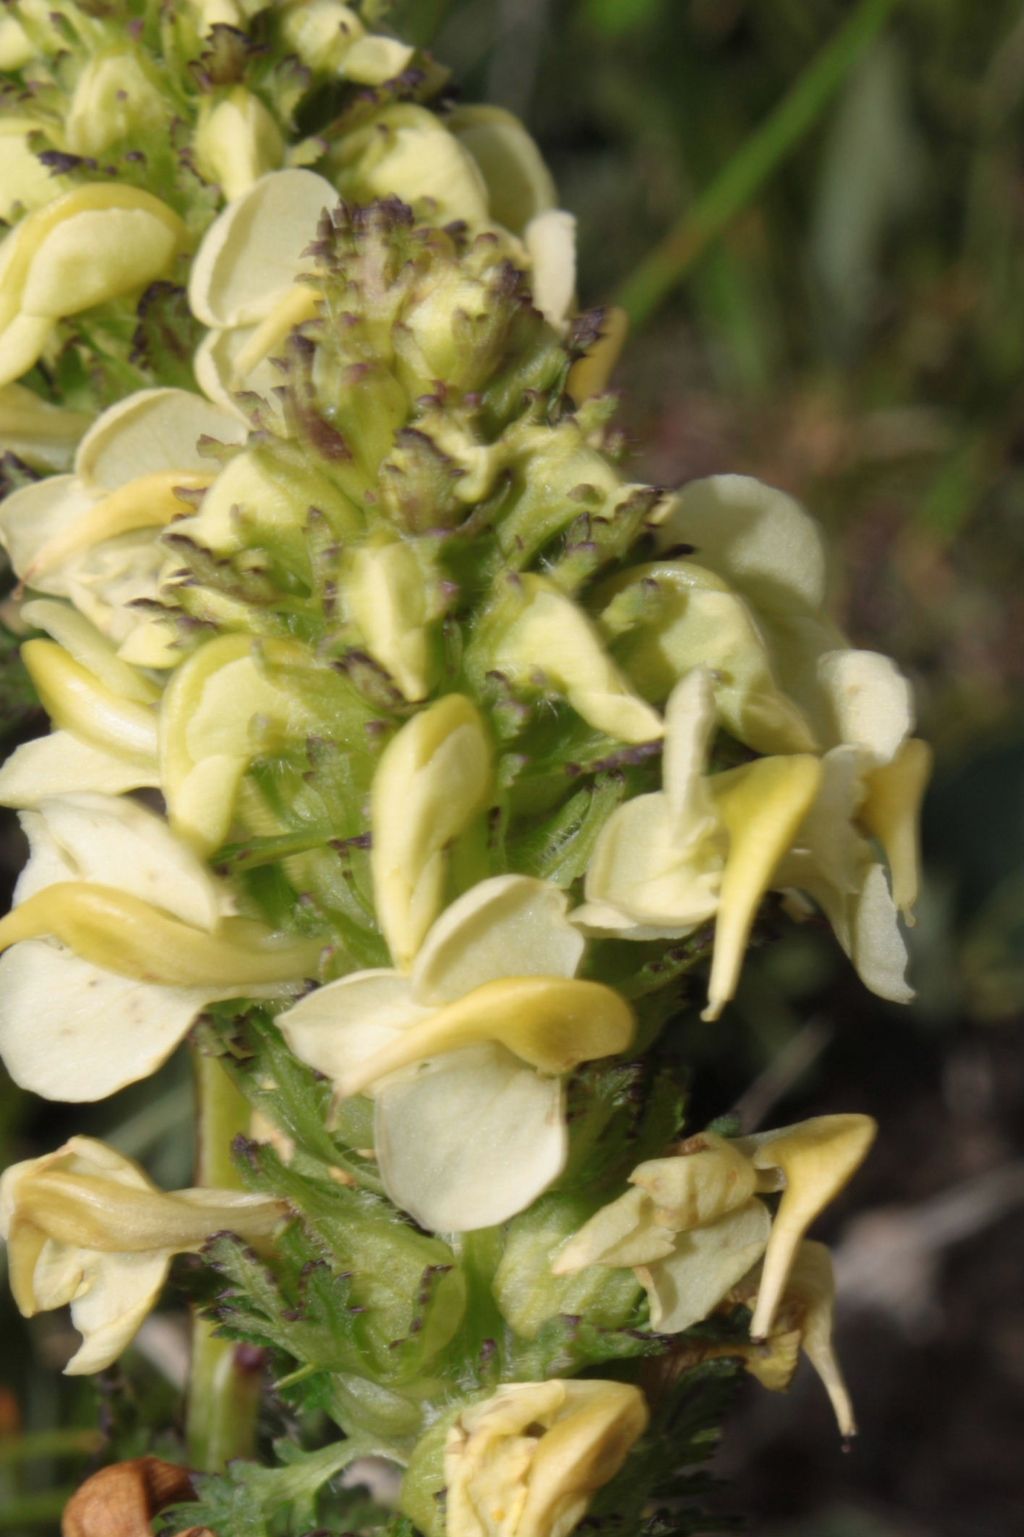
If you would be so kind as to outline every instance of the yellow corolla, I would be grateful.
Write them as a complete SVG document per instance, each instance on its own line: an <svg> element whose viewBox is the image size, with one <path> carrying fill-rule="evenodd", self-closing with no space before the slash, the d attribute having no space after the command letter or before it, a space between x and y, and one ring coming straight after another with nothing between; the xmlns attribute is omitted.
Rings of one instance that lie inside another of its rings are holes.
<svg viewBox="0 0 1024 1537"><path fill-rule="evenodd" d="M39 359L59 320L139 290L158 277L168 274L188 237L183 221L165 204L144 190L105 183L94 183L71 190L21 220L0 247L0 386L17 380Z"/></svg>
<svg viewBox="0 0 1024 1537"><path fill-rule="evenodd" d="M160 570L169 557L158 541L163 528L192 510L185 497L202 491L214 480L216 470L200 450L201 439L240 446L246 432L239 419L194 393L172 387L136 391L103 413L83 436L75 454L74 473L47 477L9 495L0 506L0 539L22 584L34 591L66 599L114 644L123 660L146 667L171 667L181 659L174 628L136 608L137 601L157 598ZM0 391L0 422L4 393Z"/></svg>
<svg viewBox="0 0 1024 1537"><path fill-rule="evenodd" d="M567 1537L584 1517L592 1495L613 1478L648 1425L649 1415L643 1393L633 1385L596 1379L578 1381L554 1379L543 1383L524 1382L505 1385L489 1398L462 1411L448 1432L444 1456L447 1493L445 1530L449 1537Z"/></svg>
<svg viewBox="0 0 1024 1537"><path fill-rule="evenodd" d="M178 840L160 817L129 800L95 793L45 799L22 817L32 854L15 891L15 905L0 927L0 1054L18 1084L48 1098L70 1101L97 1100L154 1071L180 1042L201 1010L216 1000L239 996L286 996L317 970L319 943L282 938L258 923L234 917L230 897L188 847Z"/></svg>
<svg viewBox="0 0 1024 1537"><path fill-rule="evenodd" d="M575 979L585 942L566 917L566 896L546 882L510 874L481 882L452 904L431 928L408 973L381 969L356 973L312 992L279 1017L278 1023L295 1054L331 1079L338 1098L366 1092L375 1100L375 1147L385 1187L393 1200L426 1228L460 1232L496 1224L522 1210L558 1176L565 1164L564 1077L580 1063L627 1050L633 1038L634 1016L625 1000L603 985Z"/></svg>
<svg viewBox="0 0 1024 1537"><path fill-rule="evenodd" d="M712 917L717 921L706 1018L715 1018L733 994L756 909L817 793L821 772L818 760L809 753L760 758L731 771L705 775L707 747L715 722L713 682L707 670L695 669L676 686L666 709L662 792L629 800L612 814L602 831L585 879L586 902L572 917L587 930L633 939L680 936Z"/></svg>
<svg viewBox="0 0 1024 1537"><path fill-rule="evenodd" d="M661 1332L678 1333L705 1318L760 1259L762 1263L751 1325L752 1339L768 1337L807 1228L844 1187L867 1155L878 1128L870 1117L852 1114L819 1117L795 1125L731 1141L709 1131L690 1138L668 1156L639 1165L630 1176L631 1191L597 1212L562 1249L552 1266L556 1274L571 1274L592 1264L631 1267L649 1295L652 1325ZM781 1197L773 1219L762 1197L778 1193Z"/></svg>
<svg viewBox="0 0 1024 1537"><path fill-rule="evenodd" d="M258 1196L210 1188L161 1192L137 1165L100 1141L75 1136L56 1152L10 1166L0 1177L0 1235L6 1240L11 1289L20 1312L27 1317L71 1303L71 1321L84 1338L65 1370L74 1376L106 1369L129 1344L157 1300L175 1254L199 1249L213 1234L228 1228L251 1241L269 1236L288 1213L280 1203Z"/></svg>

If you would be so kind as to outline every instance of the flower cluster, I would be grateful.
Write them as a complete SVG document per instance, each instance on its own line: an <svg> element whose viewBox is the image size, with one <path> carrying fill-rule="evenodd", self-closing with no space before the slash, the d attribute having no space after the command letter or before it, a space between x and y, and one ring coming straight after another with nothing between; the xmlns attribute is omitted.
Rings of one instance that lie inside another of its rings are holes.
<svg viewBox="0 0 1024 1537"><path fill-rule="evenodd" d="M0 47L23 118L12 118L0 300L9 449L40 473L0 505L0 536L18 579L24 662L55 728L0 768L0 801L19 809L32 852L0 934L0 1056L19 1085L52 1099L98 1100L155 1071L197 1022L273 1133L239 1149L252 1191L158 1191L135 1165L85 1138L3 1175L2 1202L16 1302L26 1314L68 1303L84 1341L69 1370L98 1370L124 1349L163 1285L172 1254L202 1249L227 1282L217 1316L226 1333L279 1353L341 1430L405 1466L402 1508L431 1537L567 1537L658 1415L637 1384L572 1374L639 1354L752 1301L751 1339L678 1341L693 1361L719 1354L784 1387L801 1345L823 1376L845 1434L854 1422L831 1347L831 1270L805 1232L866 1156L874 1124L852 1114L731 1140L710 1131L679 1143L680 1102L651 1068L684 1009L722 1015L766 904L825 915L867 986L893 1001L909 998L900 922L917 894L916 816L928 769L906 680L886 657L852 648L827 615L824 547L814 522L784 494L743 477L714 477L673 494L625 479L603 391L617 322L574 313L573 229L534 143L511 115L481 106L431 111L436 67L338 3L147 5L127 33L83 5L9 6ZM153 285L179 285L194 349L186 373L156 367L92 420L60 386L62 357ZM340 110L315 140L294 141L297 104L328 81Z"/></svg>

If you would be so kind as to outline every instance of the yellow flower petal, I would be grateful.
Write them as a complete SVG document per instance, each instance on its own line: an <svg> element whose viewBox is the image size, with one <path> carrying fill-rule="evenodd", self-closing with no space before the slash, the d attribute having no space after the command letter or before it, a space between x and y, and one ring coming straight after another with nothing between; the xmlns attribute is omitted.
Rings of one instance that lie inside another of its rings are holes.
<svg viewBox="0 0 1024 1537"><path fill-rule="evenodd" d="M919 822L921 802L930 776L933 754L928 744L916 737L904 742L891 761L872 769L865 777L865 797L860 812L861 820L881 844L890 868L894 903L907 921L911 922L911 911L917 899L919 880Z"/></svg>
<svg viewBox="0 0 1024 1537"><path fill-rule="evenodd" d="M720 895L707 1006L702 1015L705 1020L716 1019L734 992L748 936L758 904L771 883L773 873L812 802L820 782L821 770L818 759L805 755L759 759L740 768L713 777L709 784L730 841Z"/></svg>
<svg viewBox="0 0 1024 1537"><path fill-rule="evenodd" d="M371 800L372 849L371 862L378 920L397 964L407 970L441 905L447 846L485 807L492 788L492 748L482 720L469 698L453 693L414 716L386 747L374 777Z"/></svg>
<svg viewBox="0 0 1024 1537"><path fill-rule="evenodd" d="M193 262L189 286L189 300L196 317L208 326L231 326L255 322L266 316L304 268L303 253L315 236L320 214L337 203L337 194L330 182L308 170L297 169L269 172L218 217L205 235Z"/></svg>
<svg viewBox="0 0 1024 1537"><path fill-rule="evenodd" d="M632 1040L636 1023L631 1008L621 996L602 984L558 977L530 976L487 982L408 1027L397 1038L345 1074L336 1085L343 1098L363 1091L369 1084L414 1063L481 1042L496 1042L542 1073L564 1075L582 1062L626 1051Z"/></svg>
<svg viewBox="0 0 1024 1537"><path fill-rule="evenodd" d="M746 1139L741 1145L749 1148L754 1168L781 1171L785 1184L765 1257L761 1285L751 1325L751 1338L762 1339L769 1333L800 1244L809 1225L827 1204L843 1189L866 1156L877 1132L877 1124L867 1115L829 1115Z"/></svg>

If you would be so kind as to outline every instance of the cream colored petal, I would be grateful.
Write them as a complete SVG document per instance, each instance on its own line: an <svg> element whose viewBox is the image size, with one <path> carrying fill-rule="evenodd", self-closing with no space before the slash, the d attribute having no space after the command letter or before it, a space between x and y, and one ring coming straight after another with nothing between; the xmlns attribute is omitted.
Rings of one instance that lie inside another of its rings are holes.
<svg viewBox="0 0 1024 1537"><path fill-rule="evenodd" d="M711 673L704 667L698 667L684 676L672 691L665 708L665 739L663 751L663 786L666 798L682 826L690 826L696 818L713 819L714 813L709 794L703 782L708 752L715 727L715 697Z"/></svg>
<svg viewBox="0 0 1024 1537"><path fill-rule="evenodd" d="M80 790L116 795L138 788L159 787L160 780L156 762L120 756L65 731L58 730L20 746L0 767L0 804L19 809L32 807L46 797L71 793Z"/></svg>
<svg viewBox="0 0 1024 1537"><path fill-rule="evenodd" d="M467 1231L498 1224L526 1208L562 1171L568 1151L560 1080L543 1078L498 1046L486 1045L468 1048L421 1066L381 1087L376 1104L375 1147L388 1196L426 1229L444 1232Z"/></svg>
<svg viewBox="0 0 1024 1537"><path fill-rule="evenodd" d="M206 335L193 356L193 370L199 387L210 401L241 419L241 412L234 398L236 392L243 387L265 395L273 385L280 383L280 374L266 358L242 380L238 378L239 361L258 329L256 324L224 329L211 329Z"/></svg>
<svg viewBox="0 0 1024 1537"><path fill-rule="evenodd" d="M106 971L44 940L25 940L0 957L0 1055L17 1085L42 1097L76 1103L101 1099L154 1072L177 1046L203 1008L225 992L206 988L170 987L141 982Z"/></svg>
<svg viewBox="0 0 1024 1537"><path fill-rule="evenodd" d="M74 523L92 505L92 497L74 475L58 475L34 482L6 496L0 504L0 539L9 555L16 574L23 580L33 565L39 552L48 542ZM35 584L40 590L63 596L67 591L67 576L57 569L41 576Z"/></svg>
<svg viewBox="0 0 1024 1537"><path fill-rule="evenodd" d="M757 1189L757 1178L747 1153L734 1142L708 1131L689 1138L673 1155L639 1164L630 1176L630 1182L645 1191L654 1206L659 1221L679 1232L702 1225L747 1202Z"/></svg>
<svg viewBox="0 0 1024 1537"><path fill-rule="evenodd" d="M393 195L418 208L429 198L431 219L440 224L462 219L473 229L485 224L489 217L487 188L475 160L432 112L414 103L399 103L378 113L362 131L349 134L341 147L345 166L339 181L343 191L363 202Z"/></svg>
<svg viewBox="0 0 1024 1537"><path fill-rule="evenodd" d="M74 314L139 288L168 272L181 243L183 229L145 208L107 208L76 211L57 223L34 251L20 302L24 315L53 319Z"/></svg>
<svg viewBox="0 0 1024 1537"><path fill-rule="evenodd" d="M530 684L537 676L565 695L572 707L589 723L617 740L632 743L654 740L664 735L659 714L636 695L606 652L597 631L580 609L544 577L528 575L519 578L525 605L496 648L495 665Z"/></svg>
<svg viewBox="0 0 1024 1537"><path fill-rule="evenodd" d="M163 819L129 799L84 793L43 800L33 817L32 856L18 888L19 900L30 894L22 883L33 871L38 849L53 845L60 851L64 872L54 878L90 881L120 888L170 912L197 927L212 930L227 910L227 896L192 850L175 837ZM31 884L31 892L42 888L37 877Z"/></svg>
<svg viewBox="0 0 1024 1537"><path fill-rule="evenodd" d="M796 1255L807 1229L828 1203L838 1195L863 1162L877 1134L877 1124L869 1116L853 1114L825 1116L743 1140L755 1169L781 1171L784 1178L783 1194L773 1222L771 1238L765 1255L761 1284L751 1326L751 1337L762 1340L771 1330Z"/></svg>
<svg viewBox="0 0 1024 1537"><path fill-rule="evenodd" d="M83 668L87 670L108 691L122 700L144 705L154 704L159 697L159 690L147 679L118 657L115 650L93 624L70 604L46 597L23 604L21 614L27 624L48 634Z"/></svg>
<svg viewBox="0 0 1024 1537"><path fill-rule="evenodd" d="M846 649L826 653L818 660L818 675L831 709L833 740L838 743L850 744L861 749L873 764L889 763L914 726L913 694L910 683L890 658L875 652Z"/></svg>
<svg viewBox="0 0 1024 1537"><path fill-rule="evenodd" d="M302 255L315 237L320 214L339 200L330 182L308 170L295 169L270 172L219 216L203 239L193 263L189 287L190 304L198 319L208 326L230 326L253 323L266 315L280 296L310 264Z"/></svg>
<svg viewBox="0 0 1024 1537"><path fill-rule="evenodd" d="M564 331L574 307L576 286L576 218L571 214L561 209L551 209L532 218L525 228L523 238L530 261L530 281L534 304L551 326L559 332Z"/></svg>
<svg viewBox="0 0 1024 1537"><path fill-rule="evenodd" d="M548 1433L541 1438L531 1462L526 1496L517 1530L521 1537L567 1537L585 1514L593 1493L614 1478L625 1462L633 1446L649 1424L649 1413L642 1392L635 1385L591 1379L566 1383L566 1409Z"/></svg>
<svg viewBox="0 0 1024 1537"><path fill-rule="evenodd" d="M446 119L448 127L477 163L487 187L491 218L514 233L520 234L535 216L554 208L557 200L555 185L535 142L516 116L503 108L485 105L460 106Z"/></svg>
<svg viewBox="0 0 1024 1537"><path fill-rule="evenodd" d="M67 1375L81 1375L103 1370L119 1357L131 1342L147 1315L156 1304L170 1268L170 1256L165 1254L88 1255L84 1292L71 1304L71 1321L83 1336L82 1345L64 1369Z"/></svg>
<svg viewBox="0 0 1024 1537"><path fill-rule="evenodd" d="M280 167L285 153L285 145L275 118L258 97L241 85L236 85L207 111L201 110L193 141L197 164L204 178L220 185L226 199L230 202L245 194L264 175Z"/></svg>
<svg viewBox="0 0 1024 1537"><path fill-rule="evenodd" d="M703 817L684 827L664 794L637 797L617 808L602 829L587 871L584 889L588 902L615 910L639 928L680 935L713 915L717 908L723 861L723 843L713 822L709 830ZM573 915L576 922L589 922L587 915L579 910Z"/></svg>
<svg viewBox="0 0 1024 1537"><path fill-rule="evenodd" d="M292 1050L303 1061L337 1083L367 1059L399 1038L405 1030L430 1014L413 1001L410 980L391 970L375 970L356 973L313 991L278 1017L277 1023Z"/></svg>
<svg viewBox="0 0 1024 1537"><path fill-rule="evenodd" d="M803 1305L802 1347L826 1389L842 1436L847 1439L858 1433L851 1399L833 1347L832 1339L835 1286L831 1255L825 1245L805 1241L798 1252L790 1279L790 1289Z"/></svg>
<svg viewBox="0 0 1024 1537"><path fill-rule="evenodd" d="M489 735L475 706L465 696L452 693L413 716L389 743L378 764L371 791L372 869L378 920L397 964L407 970L441 907L447 845L482 812L492 791L492 750Z"/></svg>
<svg viewBox="0 0 1024 1537"><path fill-rule="evenodd" d="M657 1221L652 1202L645 1191L634 1187L613 1202L599 1209L560 1250L550 1269L557 1275L569 1275L595 1264L619 1267L651 1264L672 1254L675 1244L675 1233Z"/></svg>
<svg viewBox="0 0 1024 1537"><path fill-rule="evenodd" d="M719 813L731 839L720 895L707 1007L701 1016L706 1020L717 1018L734 992L756 909L783 855L810 806L820 783L821 771L819 761L806 754L762 759L715 777L710 782Z"/></svg>
<svg viewBox="0 0 1024 1537"><path fill-rule="evenodd" d="M865 797L860 814L864 824L882 845L891 873L894 903L908 922L917 897L919 881L919 824L921 803L930 777L933 754L928 744L916 737L904 742L891 761L872 770L864 778Z"/></svg>
<svg viewBox="0 0 1024 1537"><path fill-rule="evenodd" d="M76 469L83 482L98 494L110 492L145 474L176 471L210 472L215 462L199 453L199 439L206 436L228 444L243 443L247 431L233 412L226 412L192 391L161 387L133 393L103 413L83 439L76 457Z"/></svg>
<svg viewBox="0 0 1024 1537"><path fill-rule="evenodd" d="M764 1252L771 1226L771 1217L763 1201L752 1199L714 1221L699 1226L677 1236L672 1255L649 1266L638 1268L637 1274L649 1295L651 1327L662 1333L677 1333L705 1319Z"/></svg>
<svg viewBox="0 0 1024 1537"><path fill-rule="evenodd" d="M457 1000L431 1012L338 1081L338 1092L345 1097L364 1091L371 1084L422 1061L483 1042L496 1042L545 1075L565 1075L584 1061L622 1053L632 1044L636 1020L625 998L602 984L558 977L526 976L487 982Z"/></svg>
<svg viewBox="0 0 1024 1537"><path fill-rule="evenodd" d="M788 494L747 476L720 475L692 482L683 488L676 505L660 531L659 540L663 547L685 542L696 547L695 559L719 573L760 609L770 612L797 607L819 611L826 597L826 562L824 542L818 523Z"/></svg>
<svg viewBox="0 0 1024 1537"><path fill-rule="evenodd" d="M84 738L98 747L138 761L155 760L157 745L157 720L152 710L141 703L125 699L108 688L95 674L72 657L64 648L48 640L34 639L22 645L21 658L54 725Z"/></svg>
<svg viewBox="0 0 1024 1537"><path fill-rule="evenodd" d="M568 897L550 883L518 875L506 875L480 882L449 906L431 929L410 973L415 998L422 1004L446 1003L456 1000L484 983L510 976L575 976L586 943L567 918Z"/></svg>
<svg viewBox="0 0 1024 1537"><path fill-rule="evenodd" d="M860 752L855 747L841 746L830 750L821 760L822 777L816 796L794 837L794 852L809 856L819 875L841 897L859 890L871 851L854 824L863 796L863 764ZM779 885L796 884L784 878L785 862L778 877Z"/></svg>
<svg viewBox="0 0 1024 1537"><path fill-rule="evenodd" d="M362 84L376 86L396 78L409 66L416 52L415 47L382 35L368 35L358 39L346 50L339 71L347 78Z"/></svg>
<svg viewBox="0 0 1024 1537"><path fill-rule="evenodd" d="M345 602L353 620L362 633L366 650L389 674L407 701L422 700L430 691L434 669L429 625L435 616L434 589L412 546L403 540L381 545L367 545L353 552L349 573L344 585Z"/></svg>
<svg viewBox="0 0 1024 1537"><path fill-rule="evenodd" d="M905 978L908 959L906 944L900 931L897 911L883 867L878 863L869 867L859 894L850 904L848 924L849 942L844 945L862 981L877 996L899 1003L909 1003L916 994ZM843 934L837 935L843 944Z"/></svg>
<svg viewBox="0 0 1024 1537"><path fill-rule="evenodd" d="M18 313L8 324L0 327L0 387L8 385L18 380L33 367L42 355L56 327L56 322L51 318Z"/></svg>

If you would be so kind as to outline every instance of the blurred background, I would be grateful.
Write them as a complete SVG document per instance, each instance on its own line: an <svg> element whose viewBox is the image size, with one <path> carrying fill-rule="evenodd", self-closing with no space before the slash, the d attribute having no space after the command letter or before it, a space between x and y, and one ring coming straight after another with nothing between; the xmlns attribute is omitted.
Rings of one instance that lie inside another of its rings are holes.
<svg viewBox="0 0 1024 1537"><path fill-rule="evenodd" d="M434 41L466 97L508 105L533 129L579 222L581 303L623 303L633 331L616 377L636 475L669 484L724 470L755 474L795 494L826 523L834 551L836 606L855 642L897 656L917 688L921 732L937 746L937 768L925 815L926 886L913 943L917 1004L896 1010L865 993L825 932L791 928L753 958L732 1015L714 1026L688 1025L695 1074L694 1125L739 1106L751 1124L837 1110L871 1111L883 1127L874 1155L818 1235L835 1245L842 1297L839 1344L863 1429L854 1451L841 1452L822 1391L805 1367L785 1399L746 1383L717 1462L719 1513L745 1511L755 1537L1011 1537L1024 1509L1024 1070L1024 520L1024 3L1013 0L403 0L406 18ZM173 1062L156 1083L76 1116L74 1129L106 1136L171 1186L188 1182L190 1091L184 1065ZM71 1422L81 1388L27 1365L67 1354L60 1321L48 1317L6 1350L11 1391L0 1391L0 1433L18 1413L37 1436ZM0 1531L55 1529L55 1512L89 1450L63 1436L25 1465L0 1467ZM62 1135L48 1111L0 1086L1 1162ZM0 845L9 884L22 854L11 838ZM11 1341L16 1320L5 1310L0 1326Z"/></svg>

